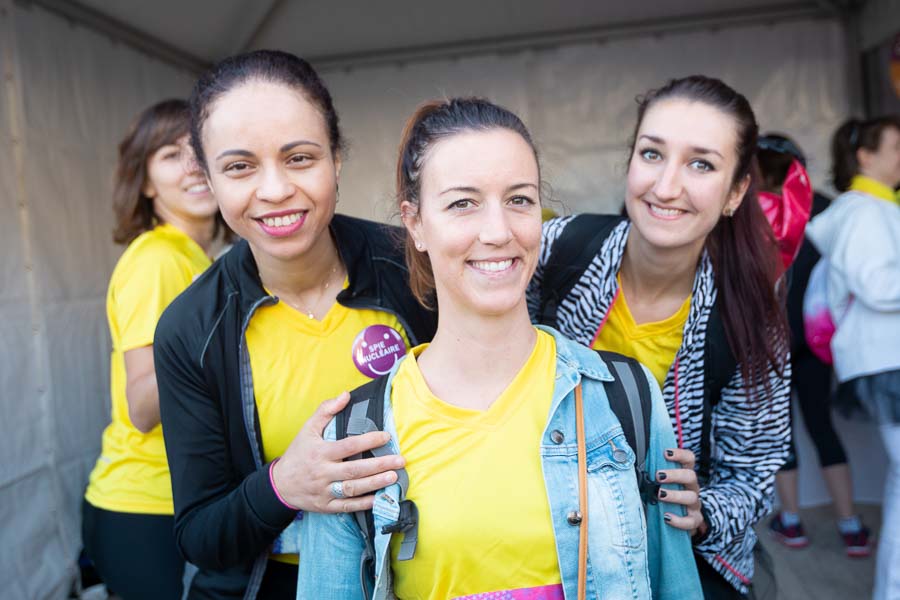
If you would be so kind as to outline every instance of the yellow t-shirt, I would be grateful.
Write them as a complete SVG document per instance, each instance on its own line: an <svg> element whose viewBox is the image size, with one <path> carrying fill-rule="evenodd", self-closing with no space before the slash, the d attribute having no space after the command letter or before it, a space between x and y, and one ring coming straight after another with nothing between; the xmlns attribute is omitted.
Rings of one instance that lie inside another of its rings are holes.
<svg viewBox="0 0 900 600"><path fill-rule="evenodd" d="M164 224L140 235L125 250L112 273L107 295L107 316L112 341L110 387L112 406L112 421L103 433L101 454L91 474L85 497L95 507L111 511L146 514L173 514L171 486L161 427L157 426L144 435L130 423L126 394L126 379L124 352L152 345L156 325L164 309L212 263L203 249L187 235L172 225Z"/></svg>
<svg viewBox="0 0 900 600"><path fill-rule="evenodd" d="M396 317L389 313L376 310L349 309L336 302L321 321L312 319L283 302L259 308L250 320L246 335L263 446L264 460L268 462L282 455L307 420L322 402L366 383L378 375L389 371L396 361L406 353L409 343L407 335ZM275 560L297 564L297 555L272 555Z"/></svg>
<svg viewBox="0 0 900 600"><path fill-rule="evenodd" d="M611 308L606 321L593 345L594 349L613 351L634 358L649 368L662 388L683 339L683 330L688 318L692 296L688 296L677 312L664 320L636 325L626 301L625 294L621 292L621 281L618 281L620 293Z"/></svg>
<svg viewBox="0 0 900 600"><path fill-rule="evenodd" d="M492 592L508 592L502 597L516 597L516 593L562 594L553 527L540 459L541 438L549 417L556 371L556 341L548 334L538 330L537 342L526 364L486 412L447 404L431 393L414 357L426 347L418 346L399 369L393 381L391 396L401 452L406 459L410 485L407 496L416 503L420 514L416 556L410 561L397 561L400 538L392 539L392 563L395 595L402 600L456 598Z"/></svg>

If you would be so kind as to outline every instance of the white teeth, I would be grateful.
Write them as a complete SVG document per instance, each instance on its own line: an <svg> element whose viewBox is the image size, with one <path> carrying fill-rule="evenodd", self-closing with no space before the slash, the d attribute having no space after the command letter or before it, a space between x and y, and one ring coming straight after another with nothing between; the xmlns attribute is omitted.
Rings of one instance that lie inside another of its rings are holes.
<svg viewBox="0 0 900 600"><path fill-rule="evenodd" d="M204 184L195 184L186 189L188 193L204 193L209 191L208 185Z"/></svg>
<svg viewBox="0 0 900 600"><path fill-rule="evenodd" d="M672 216L676 216L683 213L684 211L678 209L666 208L659 207L651 204L650 207L651 212L658 214L662 216L666 216L670 217Z"/></svg>
<svg viewBox="0 0 900 600"><path fill-rule="evenodd" d="M291 225L297 222L301 218L301 213L293 213L289 215L274 217L265 217L261 219L266 226L271 227L282 227Z"/></svg>
<svg viewBox="0 0 900 600"><path fill-rule="evenodd" d="M477 269L490 272L497 272L505 270L511 267L513 260L511 259L507 259L502 261L473 261L472 264Z"/></svg>

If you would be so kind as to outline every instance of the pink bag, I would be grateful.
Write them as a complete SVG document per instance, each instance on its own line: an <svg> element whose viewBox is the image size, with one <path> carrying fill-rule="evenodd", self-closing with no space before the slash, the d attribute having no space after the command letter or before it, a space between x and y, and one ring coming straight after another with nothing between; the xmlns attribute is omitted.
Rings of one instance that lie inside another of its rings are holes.
<svg viewBox="0 0 900 600"><path fill-rule="evenodd" d="M833 358L830 343L836 331L836 327L828 306L827 289L828 263L826 259L821 258L812 269L804 295L803 302L803 312L804 334L808 347L815 356L824 363L833 365Z"/></svg>
<svg viewBox="0 0 900 600"><path fill-rule="evenodd" d="M789 168L782 186L781 194L762 192L758 194L760 204L772 228L778 242L785 270L789 267L798 253L803 241L805 227L810 218L813 196L813 190L807 174L801 163L795 159Z"/></svg>

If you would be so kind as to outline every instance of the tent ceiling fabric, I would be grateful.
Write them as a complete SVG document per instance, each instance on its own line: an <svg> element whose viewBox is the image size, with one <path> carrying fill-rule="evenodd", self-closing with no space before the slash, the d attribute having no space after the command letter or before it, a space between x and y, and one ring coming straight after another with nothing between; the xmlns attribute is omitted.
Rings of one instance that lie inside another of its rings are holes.
<svg viewBox="0 0 900 600"><path fill-rule="evenodd" d="M567 0L562 10L560 4L543 0L456 0L453 4L436 0L396 0L388 2L314 2L295 0L192 0L159 0L151 3L140 0L78 0L80 4L207 63L248 49L270 47L290 51L316 62L326 62L341 57L357 57L412 48L444 48L493 40L538 38L552 34L623 28L693 19L729 18L739 14L752 19L754 14L823 14L833 13L838 0L658 0L638 2L599 2L595 0Z"/></svg>

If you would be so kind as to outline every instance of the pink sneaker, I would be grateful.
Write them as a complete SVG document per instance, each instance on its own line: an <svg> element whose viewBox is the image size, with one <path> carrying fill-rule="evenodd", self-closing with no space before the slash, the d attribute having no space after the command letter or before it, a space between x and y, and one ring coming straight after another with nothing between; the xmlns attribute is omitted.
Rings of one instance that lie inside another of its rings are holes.
<svg viewBox="0 0 900 600"><path fill-rule="evenodd" d="M809 541L805 534L802 524L798 523L797 525L785 526L782 521L780 513L774 516L769 524L769 528L770 532L775 539L789 548L799 549L808 546Z"/></svg>
<svg viewBox="0 0 900 600"><path fill-rule="evenodd" d="M857 558L870 556L872 548L872 542L870 531L867 527L862 527L858 532L847 534L841 534L845 545L847 556Z"/></svg>

